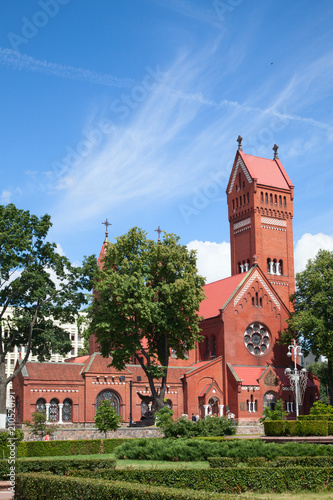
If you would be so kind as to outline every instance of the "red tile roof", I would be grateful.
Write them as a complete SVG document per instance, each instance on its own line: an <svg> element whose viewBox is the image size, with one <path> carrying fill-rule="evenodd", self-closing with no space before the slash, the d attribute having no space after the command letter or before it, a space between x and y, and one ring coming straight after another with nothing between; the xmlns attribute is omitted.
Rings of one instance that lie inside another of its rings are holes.
<svg viewBox="0 0 333 500"><path fill-rule="evenodd" d="M275 187L288 190L293 186L286 172L279 159L275 159L271 160L246 154L239 150L239 153L249 172L249 173L253 179L257 179L257 183L262 185Z"/></svg>
<svg viewBox="0 0 333 500"><path fill-rule="evenodd" d="M204 317L204 319L213 317L218 316L222 307L230 297L239 285L246 275L246 273L242 273L205 285L204 290L207 297L201 303L199 311L199 315Z"/></svg>
<svg viewBox="0 0 333 500"><path fill-rule="evenodd" d="M58 381L64 381L68 382L77 381L82 381L82 378L80 374L83 364L75 363L51 363L27 362L22 372L23 376L27 377L31 380Z"/></svg>
<svg viewBox="0 0 333 500"><path fill-rule="evenodd" d="M242 385L245 386L259 386L259 379L266 367L243 366L236 366L234 365L232 366L237 375L242 381Z"/></svg>

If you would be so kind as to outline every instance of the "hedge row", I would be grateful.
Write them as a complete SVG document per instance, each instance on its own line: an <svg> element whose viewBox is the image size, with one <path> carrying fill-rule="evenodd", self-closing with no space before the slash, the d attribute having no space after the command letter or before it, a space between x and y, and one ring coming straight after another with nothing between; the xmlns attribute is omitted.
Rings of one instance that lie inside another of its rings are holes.
<svg viewBox="0 0 333 500"><path fill-rule="evenodd" d="M124 438L122 439L118 438L116 439L100 439L70 440L48 441L19 442L17 445L17 457L21 458L26 457L62 456L99 454L100 453L108 454L113 453L114 449L121 444L127 441L131 441L134 439ZM2 458L2 451L0 447L0 455Z"/></svg>
<svg viewBox="0 0 333 500"><path fill-rule="evenodd" d="M295 421L287 420L273 420L271 421L265 421L264 426L265 436L286 436L288 435L293 436L327 436L333 433L333 423L326 420L299 420Z"/></svg>
<svg viewBox="0 0 333 500"><path fill-rule="evenodd" d="M278 467L274 468L264 467L247 467L235 468L229 467L222 469L183 469L179 468L175 469L124 469L89 471L68 471L68 474L83 475L87 478L95 478L107 480L131 482L149 485L156 485L166 487L173 487L197 490L204 490L208 492L238 493L248 491L265 492L301 491L308 490L333 491L333 467Z"/></svg>
<svg viewBox="0 0 333 500"><path fill-rule="evenodd" d="M70 469L74 469L78 470L82 469L87 470L93 470L103 468L111 469L116 467L116 462L114 459L106 458L95 458L73 459L57 459L53 457L47 460L17 459L14 464L11 465L8 460L0 460L0 479L6 479L10 469L15 464L15 468L16 473L23 472L51 472L59 475L63 475Z"/></svg>
<svg viewBox="0 0 333 500"><path fill-rule="evenodd" d="M107 498L126 500L128 499L137 500L223 500L227 498L224 494L210 493L198 491L196 492L191 489L183 490L172 488L168 488L129 483L117 481L101 481L97 479L64 477L36 474L31 473L29 474L17 474L16 479L15 498L18 500L35 500L41 498L52 498L52 500L82 500L82 498L89 500L103 500Z"/></svg>
<svg viewBox="0 0 333 500"><path fill-rule="evenodd" d="M323 415L300 415L298 416L298 420L322 420L333 421L333 414L325 414Z"/></svg>
<svg viewBox="0 0 333 500"><path fill-rule="evenodd" d="M298 457L277 457L273 460L268 460L264 457L249 457L246 461L242 460L238 457L211 457L207 459L211 468L237 467L239 463L252 467L292 467L296 466L309 467L333 467L333 456L321 456L317 457L309 456L300 456Z"/></svg>

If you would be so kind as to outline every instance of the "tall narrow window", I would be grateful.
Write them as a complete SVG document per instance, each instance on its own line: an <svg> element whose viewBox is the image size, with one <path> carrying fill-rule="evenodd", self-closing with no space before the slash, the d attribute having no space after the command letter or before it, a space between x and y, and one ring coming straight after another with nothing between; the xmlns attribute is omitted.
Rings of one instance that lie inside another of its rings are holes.
<svg viewBox="0 0 333 500"><path fill-rule="evenodd" d="M264 195L262 191L261 193L261 202L265 201L264 200Z"/></svg>
<svg viewBox="0 0 333 500"><path fill-rule="evenodd" d="M207 358L209 357L209 338L207 337L205 337L204 344L204 357Z"/></svg>
<svg viewBox="0 0 333 500"><path fill-rule="evenodd" d="M277 196L275 193L274 197L274 201L277 206Z"/></svg>
<svg viewBox="0 0 333 500"><path fill-rule="evenodd" d="M212 357L216 356L217 346L216 341L216 337L214 334L211 339L211 357Z"/></svg>
<svg viewBox="0 0 333 500"><path fill-rule="evenodd" d="M270 194L270 203L273 203L273 196L274 195Z"/></svg>

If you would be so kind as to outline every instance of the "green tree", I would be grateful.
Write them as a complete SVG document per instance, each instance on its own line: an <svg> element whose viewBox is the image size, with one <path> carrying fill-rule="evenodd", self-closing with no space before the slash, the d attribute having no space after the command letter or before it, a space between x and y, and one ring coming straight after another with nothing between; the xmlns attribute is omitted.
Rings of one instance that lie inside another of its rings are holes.
<svg viewBox="0 0 333 500"><path fill-rule="evenodd" d="M266 420L282 420L286 418L287 412L283 410L284 405L282 400L280 399L279 399L276 404L274 409L272 411L269 406L265 406L263 409L263 414L261 418L259 420L260 422L264 422Z"/></svg>
<svg viewBox="0 0 333 500"><path fill-rule="evenodd" d="M333 413L333 408L331 405L327 405L321 401L318 401L314 403L310 410L310 415L332 415Z"/></svg>
<svg viewBox="0 0 333 500"><path fill-rule="evenodd" d="M105 433L105 439L107 436L107 431L114 431L118 429L123 421L122 417L117 414L110 401L105 400L100 403L97 409L94 419L95 421L95 425L100 431Z"/></svg>
<svg viewBox="0 0 333 500"><path fill-rule="evenodd" d="M173 423L173 419L174 411L167 406L163 406L160 410L156 412L155 417L155 424L158 428L159 427L163 428Z"/></svg>
<svg viewBox="0 0 333 500"><path fill-rule="evenodd" d="M328 365L327 361L323 361L325 362L315 362L310 364L307 368L308 371L318 377L320 381L320 399L323 403L328 404L329 404L328 395L327 396L328 380Z"/></svg>
<svg viewBox="0 0 333 500"><path fill-rule="evenodd" d="M25 424L30 428L30 433L35 436L42 440L46 435L52 436L58 427L56 425L47 423L46 411L37 411L32 414L32 422L26 420Z"/></svg>
<svg viewBox="0 0 333 500"><path fill-rule="evenodd" d="M301 344L305 353L311 352L317 356L322 355L328 359L328 381L330 397L332 398L333 390L332 361L333 363L333 252L325 250L320 250L315 258L308 261L306 268L303 272L297 273L296 278L296 293L291 297L294 307L294 312L292 312L288 321L288 340L295 337Z"/></svg>
<svg viewBox="0 0 333 500"><path fill-rule="evenodd" d="M48 232L52 225L49 214L38 217L9 204L5 206L0 206L0 427L5 427L6 403L6 385L22 370L30 354L37 355L40 362L49 359L52 351L65 355L71 348L69 333L58 324L65 323L75 323L80 306L87 303L84 290L91 289L93 273L96 267L96 257L86 258L82 267L75 267L70 264L69 260L58 252L56 244L47 241ZM6 378L5 357L16 346L26 346L25 356L12 375Z"/></svg>
<svg viewBox="0 0 333 500"><path fill-rule="evenodd" d="M165 233L163 241L157 242L147 239L146 233L141 229L133 228L126 234L118 238L115 244L109 244L102 268L97 272L94 288L95 292L90 314L90 333L95 333L102 355L106 357L111 355L112 359L111 365L119 370L135 358L144 371L148 379L151 391L154 411L161 409L164 405L167 374L171 349L179 359L185 359L189 350L194 348L196 341L201 340L197 310L204 296L203 288L204 280L197 272L195 252L179 244L179 237ZM158 380L159 390L154 384Z"/></svg>

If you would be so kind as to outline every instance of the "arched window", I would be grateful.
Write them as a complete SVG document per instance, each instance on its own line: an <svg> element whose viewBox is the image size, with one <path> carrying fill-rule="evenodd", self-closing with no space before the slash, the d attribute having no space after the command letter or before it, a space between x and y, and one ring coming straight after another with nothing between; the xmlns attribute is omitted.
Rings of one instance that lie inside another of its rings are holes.
<svg viewBox="0 0 333 500"><path fill-rule="evenodd" d="M279 195L279 204L282 205L282 197L283 196Z"/></svg>
<svg viewBox="0 0 333 500"><path fill-rule="evenodd" d="M268 203L268 194L266 191L265 196L265 202Z"/></svg>
<svg viewBox="0 0 333 500"><path fill-rule="evenodd" d="M172 409L172 401L170 399L166 399L164 402L164 406L166 406L170 409Z"/></svg>
<svg viewBox="0 0 333 500"><path fill-rule="evenodd" d="M118 415L120 414L120 401L118 395L114 392L110 390L103 390L103 391L99 393L96 399L96 409L98 408L102 401L106 400L109 401Z"/></svg>
<svg viewBox="0 0 333 500"><path fill-rule="evenodd" d="M216 336L214 334L211 338L211 357L216 356L217 346L216 340Z"/></svg>
<svg viewBox="0 0 333 500"><path fill-rule="evenodd" d="M263 406L265 407L269 407L270 410L274 410L277 402L277 398L275 394L273 392L269 391L264 395L263 402Z"/></svg>
<svg viewBox="0 0 333 500"><path fill-rule="evenodd" d="M279 271L280 269L280 274L283 275L283 260L279 260L279 264L280 268Z"/></svg>
<svg viewBox="0 0 333 500"><path fill-rule="evenodd" d="M267 272L270 273L271 271L271 260L269 257L267 260Z"/></svg>
<svg viewBox="0 0 333 500"><path fill-rule="evenodd" d="M72 400L68 398L64 400L63 405L63 421L66 422L71 422L72 420Z"/></svg>
<svg viewBox="0 0 333 500"><path fill-rule="evenodd" d="M286 205L286 196L283 197L283 203L285 207Z"/></svg>
<svg viewBox="0 0 333 500"><path fill-rule="evenodd" d="M273 274L276 274L277 272L277 261L275 258L273 261Z"/></svg>
<svg viewBox="0 0 333 500"><path fill-rule="evenodd" d="M39 398L36 403L36 411L39 412L45 412L46 410L45 402L46 404L46 402L44 398Z"/></svg>
<svg viewBox="0 0 333 500"><path fill-rule="evenodd" d="M49 414L49 419L51 422L55 422L59 421L59 403L58 399L54 398L50 401Z"/></svg>
<svg viewBox="0 0 333 500"><path fill-rule="evenodd" d="M270 203L273 203L273 196L271 192L270 197Z"/></svg>
<svg viewBox="0 0 333 500"><path fill-rule="evenodd" d="M147 415L149 410L148 404L146 402L142 401L141 402L141 415L142 417Z"/></svg>
<svg viewBox="0 0 333 500"><path fill-rule="evenodd" d="M204 342L204 355L207 359L209 356L209 338L207 337L205 337Z"/></svg>
<svg viewBox="0 0 333 500"><path fill-rule="evenodd" d="M264 195L262 191L261 193L261 202L265 201L264 200Z"/></svg>
<svg viewBox="0 0 333 500"><path fill-rule="evenodd" d="M277 206L277 196L275 193L274 197L274 201Z"/></svg>

